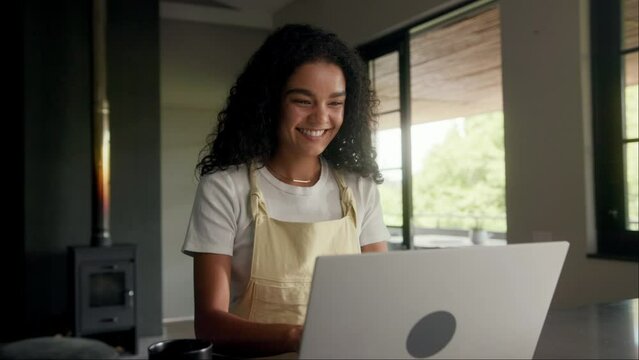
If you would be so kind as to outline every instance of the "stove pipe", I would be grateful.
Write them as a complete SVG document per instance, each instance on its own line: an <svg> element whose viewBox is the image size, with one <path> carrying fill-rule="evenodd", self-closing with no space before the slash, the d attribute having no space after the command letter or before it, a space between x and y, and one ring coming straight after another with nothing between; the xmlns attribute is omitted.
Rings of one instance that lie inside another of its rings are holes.
<svg viewBox="0 0 639 360"><path fill-rule="evenodd" d="M92 124L93 136L92 140L93 154L93 173L92 190L93 194L92 225L92 231L91 246L108 247L112 245L109 227L110 227L110 142L109 119L109 106L107 98L106 39L106 0L93 0L93 114Z"/></svg>

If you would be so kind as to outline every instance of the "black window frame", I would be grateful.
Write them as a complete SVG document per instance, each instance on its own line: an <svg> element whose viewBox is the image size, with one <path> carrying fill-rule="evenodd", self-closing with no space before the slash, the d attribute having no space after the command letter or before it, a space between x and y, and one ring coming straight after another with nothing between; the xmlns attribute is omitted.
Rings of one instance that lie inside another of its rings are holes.
<svg viewBox="0 0 639 360"><path fill-rule="evenodd" d="M410 148L411 144L410 125L411 118L410 113L411 106L410 87L410 36L409 27L393 33L358 48L359 54L367 64L372 60L394 52L398 52L399 90L400 103L399 107L402 150L402 225L401 227L402 239L401 249L414 249L413 238L414 236L412 222L412 193L411 152ZM394 226L395 231L399 228Z"/></svg>
<svg viewBox="0 0 639 360"><path fill-rule="evenodd" d="M639 232L626 229L626 214L624 153L623 114L624 91L623 86L623 55L637 50L637 47L622 51L623 32L622 7L622 0L612 1L591 0L590 7L592 94L592 119L594 162L595 210L597 241L596 253L589 256L639 262Z"/></svg>

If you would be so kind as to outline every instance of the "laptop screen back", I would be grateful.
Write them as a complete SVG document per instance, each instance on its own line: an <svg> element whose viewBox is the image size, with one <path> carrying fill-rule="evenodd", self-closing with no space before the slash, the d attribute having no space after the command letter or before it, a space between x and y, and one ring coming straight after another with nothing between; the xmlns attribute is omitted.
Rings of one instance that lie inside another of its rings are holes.
<svg viewBox="0 0 639 360"><path fill-rule="evenodd" d="M502 246L475 246L460 248L421 250L318 257L316 264L300 353L301 358L532 358L568 249L568 242L518 244Z"/></svg>

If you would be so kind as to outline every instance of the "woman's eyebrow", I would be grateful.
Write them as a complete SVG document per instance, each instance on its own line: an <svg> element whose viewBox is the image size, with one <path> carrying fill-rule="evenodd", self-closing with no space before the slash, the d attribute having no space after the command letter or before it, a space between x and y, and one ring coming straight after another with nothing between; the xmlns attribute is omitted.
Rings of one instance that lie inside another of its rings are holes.
<svg viewBox="0 0 639 360"><path fill-rule="evenodd" d="M310 97L314 97L314 94L309 90L301 88L293 88L285 91L284 96L286 96L290 94L298 94L305 95ZM341 92L336 92L329 95L329 98L341 97L346 95L345 91L339 91Z"/></svg>
<svg viewBox="0 0 639 360"><path fill-rule="evenodd" d="M313 93L310 91L306 89L300 88L293 88L285 91L284 95L294 94L298 94L305 95L311 97L313 97Z"/></svg>

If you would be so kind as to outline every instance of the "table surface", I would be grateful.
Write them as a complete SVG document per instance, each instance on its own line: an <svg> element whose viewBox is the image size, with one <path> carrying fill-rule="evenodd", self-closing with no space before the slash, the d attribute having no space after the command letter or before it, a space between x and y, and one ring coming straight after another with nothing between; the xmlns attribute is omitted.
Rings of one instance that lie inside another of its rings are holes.
<svg viewBox="0 0 639 360"><path fill-rule="evenodd" d="M567 309L553 309L548 312L537 346L534 356L535 359L638 359L639 328L639 309L638 299L630 299L616 302L588 305ZM298 353L289 353L265 358L266 359L293 359L297 358ZM148 344L139 348L144 350ZM155 338L153 342L160 340Z"/></svg>
<svg viewBox="0 0 639 360"><path fill-rule="evenodd" d="M540 336L534 358L541 359L573 358L586 359L596 358L605 359L620 359L624 358L635 359L639 357L638 345L639 341L639 334L638 325L639 321L638 298L615 302L589 305L568 309L554 309L549 311L542 331Z"/></svg>

